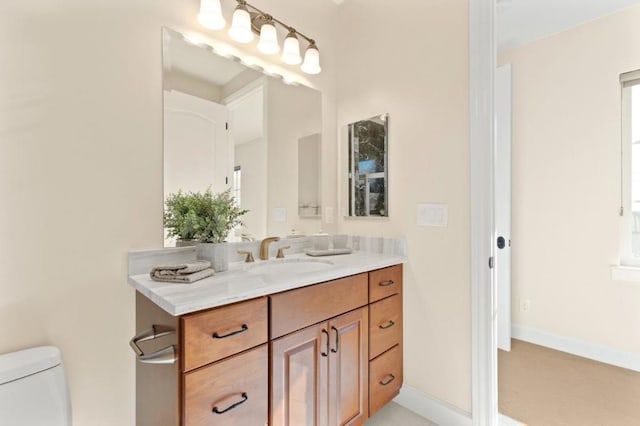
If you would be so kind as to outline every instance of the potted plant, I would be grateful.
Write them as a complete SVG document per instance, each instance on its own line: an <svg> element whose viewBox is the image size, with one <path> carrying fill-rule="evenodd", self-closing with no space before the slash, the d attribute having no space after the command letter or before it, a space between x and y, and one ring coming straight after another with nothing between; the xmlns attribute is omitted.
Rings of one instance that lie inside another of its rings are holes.
<svg viewBox="0 0 640 426"><path fill-rule="evenodd" d="M195 246L197 242L195 237L197 220L194 211L195 194L191 193L184 194L181 190L176 193L169 194L165 202L164 221L164 226L168 237L176 237L176 247Z"/></svg>
<svg viewBox="0 0 640 426"><path fill-rule="evenodd" d="M165 215L165 225L169 230L169 236L177 236L182 239L190 238L197 241L197 257L211 262L215 271L220 272L228 269L228 259L225 241L230 231L235 227L242 224L240 217L249 211L239 207L231 193L230 189L214 195L209 187L204 193L192 192L184 194L180 191L167 197L167 211ZM168 209L170 200L172 209Z"/></svg>

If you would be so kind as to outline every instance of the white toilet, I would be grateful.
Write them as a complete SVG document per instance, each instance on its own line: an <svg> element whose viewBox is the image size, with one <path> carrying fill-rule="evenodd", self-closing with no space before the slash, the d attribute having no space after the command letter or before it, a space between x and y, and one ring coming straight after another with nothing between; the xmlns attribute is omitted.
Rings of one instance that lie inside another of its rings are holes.
<svg viewBox="0 0 640 426"><path fill-rule="evenodd" d="M71 426L71 408L68 388L59 349L51 346L43 346L0 355L0 425L23 426Z"/></svg>

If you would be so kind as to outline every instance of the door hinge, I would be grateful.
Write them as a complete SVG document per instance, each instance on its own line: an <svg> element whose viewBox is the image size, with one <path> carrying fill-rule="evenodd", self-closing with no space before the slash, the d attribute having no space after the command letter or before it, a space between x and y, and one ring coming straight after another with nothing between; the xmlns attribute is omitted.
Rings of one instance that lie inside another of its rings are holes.
<svg viewBox="0 0 640 426"><path fill-rule="evenodd" d="M488 264L490 269L493 269L494 265L494 258L492 255L489 259Z"/></svg>
<svg viewBox="0 0 640 426"><path fill-rule="evenodd" d="M226 176L225 179L225 184L228 184L229 183L228 176Z"/></svg>
<svg viewBox="0 0 640 426"><path fill-rule="evenodd" d="M228 122L226 122L225 125L225 129L228 130L229 128Z"/></svg>
<svg viewBox="0 0 640 426"><path fill-rule="evenodd" d="M619 216L623 217L622 216L624 215L624 208L622 205L619 209Z"/></svg>

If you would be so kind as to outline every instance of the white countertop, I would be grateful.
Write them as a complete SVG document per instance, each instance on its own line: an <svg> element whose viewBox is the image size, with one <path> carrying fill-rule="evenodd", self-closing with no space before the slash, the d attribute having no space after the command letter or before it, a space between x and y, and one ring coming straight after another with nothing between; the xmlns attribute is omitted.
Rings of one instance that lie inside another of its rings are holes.
<svg viewBox="0 0 640 426"><path fill-rule="evenodd" d="M129 276L129 283L137 290L170 314L176 316L267 295L386 267L406 262L406 256L391 254L382 254L356 251L351 254L313 258L302 254L292 255L283 260L275 259L247 264L243 263L230 264L229 270L191 284L178 284L158 282L151 280L149 273ZM261 263L292 262L312 259L321 262L333 263L325 269L318 271L299 273L261 274L258 267ZM252 273L250 268L256 268Z"/></svg>

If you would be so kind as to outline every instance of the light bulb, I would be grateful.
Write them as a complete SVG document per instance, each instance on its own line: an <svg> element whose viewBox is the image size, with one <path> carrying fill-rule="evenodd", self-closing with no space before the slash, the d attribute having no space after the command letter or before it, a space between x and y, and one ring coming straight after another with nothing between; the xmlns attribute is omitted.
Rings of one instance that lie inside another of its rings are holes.
<svg viewBox="0 0 640 426"><path fill-rule="evenodd" d="M312 42L307 49L305 53L304 61L301 67L302 71L308 74L320 74L321 70L319 58L319 51L314 43Z"/></svg>
<svg viewBox="0 0 640 426"><path fill-rule="evenodd" d="M260 32L260 38L257 47L260 51L264 53L269 55L276 54L280 51L280 47L278 43L276 29L273 23L269 22L262 25Z"/></svg>
<svg viewBox="0 0 640 426"><path fill-rule="evenodd" d="M252 41L254 37L251 27L251 18L249 13L244 4L240 3L236 8L233 14L231 27L229 30L229 34L231 38L240 43L248 43Z"/></svg>
<svg viewBox="0 0 640 426"><path fill-rule="evenodd" d="M214 30L218 30L224 28L226 22L222 14L220 2L219 0L201 0L200 7L200 11L197 17L199 23L205 27Z"/></svg>
<svg viewBox="0 0 640 426"><path fill-rule="evenodd" d="M296 65L301 63L302 59L299 52L299 42L297 37L295 31L291 30L290 31L285 39L283 49L283 53L280 59L285 63L291 65Z"/></svg>

